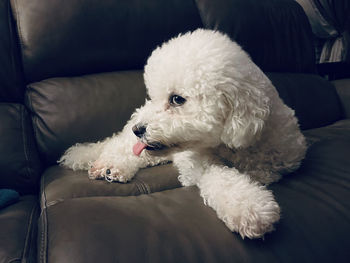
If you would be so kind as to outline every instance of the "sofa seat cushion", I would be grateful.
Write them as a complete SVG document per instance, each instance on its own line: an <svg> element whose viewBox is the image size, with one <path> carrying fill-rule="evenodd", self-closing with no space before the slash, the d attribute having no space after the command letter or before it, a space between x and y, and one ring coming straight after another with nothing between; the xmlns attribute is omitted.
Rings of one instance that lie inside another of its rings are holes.
<svg viewBox="0 0 350 263"><path fill-rule="evenodd" d="M37 221L39 217L39 204L36 196L27 195L28 196L21 196L18 202L0 210L0 262L37 262L36 257L36 247Z"/></svg>
<svg viewBox="0 0 350 263"><path fill-rule="evenodd" d="M86 262L250 262L345 262L350 256L348 237L350 230L350 208L348 204L350 197L350 165L347 158L350 154L350 142L340 139L317 141L310 148L302 167L296 172L287 176L279 182L270 186L282 210L281 220L276 226L276 231L258 240L241 239L239 235L229 231L210 207L205 206L196 187L183 187L146 195L118 197L106 196L66 199L44 208L41 218L40 231L44 238L41 244L42 262Z"/></svg>
<svg viewBox="0 0 350 263"><path fill-rule="evenodd" d="M129 262L203 262L208 261L227 262L233 254L232 244L239 242L216 217L215 212L204 205L196 188L180 188L146 195L123 197L97 197L68 199L50 206L44 210L41 219L40 230L47 239L41 245L41 258L46 259L43 262Z"/></svg>
<svg viewBox="0 0 350 263"><path fill-rule="evenodd" d="M146 194L159 191L176 188L181 186L177 179L178 173L176 169L170 164L167 164L148 168L141 169L133 179L128 183L110 183L104 180L90 180L88 177L87 171L75 171L59 166L53 166L47 169L42 176L41 185L41 206L45 207L66 199L84 197L113 196L124 196Z"/></svg>
<svg viewBox="0 0 350 263"><path fill-rule="evenodd" d="M350 257L348 237L350 230L350 208L348 202L350 198L350 143L348 130L350 123L347 119L324 128L305 131L309 138L319 138L311 141L306 157L299 169L293 173L285 176L281 181L269 186L281 207L282 215L275 231L258 240L241 239L239 235L229 231L210 207L205 206L196 187L180 187L169 190L145 194L137 186L138 180L147 181L153 191L162 190L151 184L158 180L165 180L169 175L175 183L176 173L172 174L170 165L143 169L130 184L109 183L102 181L89 181L85 173L74 173L59 167L53 167L46 171L43 196L53 201L43 206L40 223L40 254L41 262L136 262L346 262ZM137 197L126 194L129 191Z"/></svg>
<svg viewBox="0 0 350 263"><path fill-rule="evenodd" d="M43 174L41 181L41 207L45 207L67 199L84 197L125 196L145 194L182 187L178 180L178 172L172 164L167 164L141 169L129 183L110 183L104 180L90 180L86 171L75 171L57 165L49 167ZM309 145L322 142L329 143L333 141L350 141L350 119L346 119L337 122L331 125L320 128L303 131L307 139ZM350 152L348 153L344 152L345 156L349 156ZM329 151L339 151L336 148Z"/></svg>

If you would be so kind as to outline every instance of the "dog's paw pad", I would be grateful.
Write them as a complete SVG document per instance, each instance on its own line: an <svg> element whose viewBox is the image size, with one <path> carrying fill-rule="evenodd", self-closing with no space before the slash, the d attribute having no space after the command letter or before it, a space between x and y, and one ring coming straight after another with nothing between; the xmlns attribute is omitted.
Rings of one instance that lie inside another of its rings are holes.
<svg viewBox="0 0 350 263"><path fill-rule="evenodd" d="M94 167L91 167L88 171L88 175L89 179L103 179L104 177L104 172L103 174L102 169L98 169Z"/></svg>
<svg viewBox="0 0 350 263"><path fill-rule="evenodd" d="M92 179L104 179L109 182L118 182L125 183L129 181L132 177L132 174L128 175L130 174L124 172L119 169L118 169L111 165L107 165L103 163L100 161L96 161L92 163L91 162L90 168L88 171L89 178Z"/></svg>
<svg viewBox="0 0 350 263"><path fill-rule="evenodd" d="M125 183L129 180L128 179L125 175L124 177L119 170L112 167L107 169L106 168L105 175L105 180L109 182L118 182Z"/></svg>

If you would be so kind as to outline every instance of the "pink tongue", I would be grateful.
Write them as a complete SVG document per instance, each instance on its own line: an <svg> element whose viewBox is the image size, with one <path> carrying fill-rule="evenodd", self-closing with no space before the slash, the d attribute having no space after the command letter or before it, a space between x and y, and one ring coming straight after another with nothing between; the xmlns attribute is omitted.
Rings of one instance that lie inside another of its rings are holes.
<svg viewBox="0 0 350 263"><path fill-rule="evenodd" d="M138 156L140 155L143 150L147 147L147 145L139 141L133 146L133 153Z"/></svg>

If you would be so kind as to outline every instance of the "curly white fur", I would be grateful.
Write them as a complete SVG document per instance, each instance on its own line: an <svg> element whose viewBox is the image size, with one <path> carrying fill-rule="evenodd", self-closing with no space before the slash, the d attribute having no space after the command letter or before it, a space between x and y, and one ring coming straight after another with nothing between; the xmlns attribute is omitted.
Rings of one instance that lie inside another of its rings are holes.
<svg viewBox="0 0 350 263"><path fill-rule="evenodd" d="M264 185L278 180L282 174L297 169L306 152L305 140L299 129L298 123L293 111L283 103L271 82L242 49L225 35L216 31L199 29L176 37L154 50L145 67L144 77L150 100L146 100L145 105L136 110L122 132L95 144L78 144L68 149L59 161L63 165L75 169L88 169L90 178L105 178L110 181L128 182L140 168L161 163L171 159L180 172L179 179L184 186L197 185L205 203L215 209L219 218L225 223L230 230L238 232L242 237L257 238L273 230L273 224L280 219L280 209L272 194ZM151 146L139 154L132 150L134 145L141 147ZM180 103L173 103L174 96L180 96ZM138 133L139 138L132 132L133 126Z"/></svg>

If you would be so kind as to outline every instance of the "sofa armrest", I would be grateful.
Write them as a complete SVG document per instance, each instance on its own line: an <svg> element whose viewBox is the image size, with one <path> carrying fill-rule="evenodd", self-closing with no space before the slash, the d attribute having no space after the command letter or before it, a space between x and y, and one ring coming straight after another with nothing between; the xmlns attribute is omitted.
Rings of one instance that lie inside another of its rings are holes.
<svg viewBox="0 0 350 263"><path fill-rule="evenodd" d="M343 109L345 119L346 118L350 118L350 78L346 79L342 79L333 81L332 82L336 89L340 99L341 104Z"/></svg>

